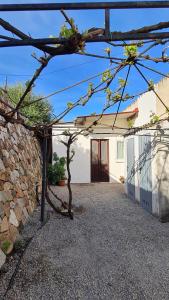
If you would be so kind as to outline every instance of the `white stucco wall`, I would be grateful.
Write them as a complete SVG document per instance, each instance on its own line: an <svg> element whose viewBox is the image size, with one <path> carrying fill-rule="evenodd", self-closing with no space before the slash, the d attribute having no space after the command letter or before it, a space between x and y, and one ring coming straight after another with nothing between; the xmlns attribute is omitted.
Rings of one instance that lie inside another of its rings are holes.
<svg viewBox="0 0 169 300"><path fill-rule="evenodd" d="M138 108L138 114L135 120L134 121L133 127L136 127L141 126L149 122L153 113L157 114L156 98L155 94L151 91L150 91L146 93L145 93L138 98L134 105ZM125 151L126 155L125 164L125 178L127 178L127 142L129 138L133 138L134 140L134 150L135 172L135 197L136 201L140 202L140 177L138 165L139 163L139 135L152 135L152 141L154 132L145 130L147 131L141 131L136 134L137 135L125 137ZM155 178L156 170L156 166L155 153L156 149L152 149L151 154L152 160L151 158L152 178L152 208L153 214L158 214L159 212L159 207L157 197L158 199L157 194L158 192ZM126 193L127 191L127 181L126 183Z"/></svg>
<svg viewBox="0 0 169 300"><path fill-rule="evenodd" d="M151 135L151 141L152 145L151 148L151 161L152 183L152 211L153 215L160 217L162 214L162 218L165 214L165 209L168 213L169 209L169 201L168 192L166 188L165 182L168 180L169 176L166 171L164 177L164 172L168 163L168 157L166 153L168 153L168 146L163 144L162 139L161 141L162 136L157 138L157 131L146 130L142 130L135 135L125 138L125 151L127 156L127 140L132 137L134 138L134 142L135 170L136 168L135 177L135 197L136 201L140 202L140 177L138 165L139 161L139 135ZM154 93L151 91L146 93L139 97L135 104L138 108L138 115L133 125L135 127L140 126L149 122L152 114L160 115L161 111L159 108L159 100L157 103L157 98ZM157 94L160 91L162 95L161 83L160 85L156 85L156 90ZM127 176L127 159L125 159L125 179ZM160 124L162 128L164 128L169 125L164 122ZM160 132L158 130L158 136L160 136ZM126 193L127 191L127 183L126 185ZM163 88L165 88L163 81ZM162 93L166 95L165 91ZM164 200L161 200L163 196ZM160 90L157 89L160 87ZM163 112L164 114L164 107ZM161 102L160 105L161 108Z"/></svg>
<svg viewBox="0 0 169 300"><path fill-rule="evenodd" d="M137 101L138 112L138 116L135 120L133 127L141 126L149 122L150 121L150 117L154 112L156 115L156 98L155 94L151 91L149 91L140 96Z"/></svg>
<svg viewBox="0 0 169 300"><path fill-rule="evenodd" d="M72 183L91 183L91 159L90 155L91 155L90 149L91 145L91 139L109 139L109 172L110 182L115 181L113 180L119 181L120 176L124 176L124 160L117 160L117 140L123 140L123 137L117 136L118 137L108 134L101 134L107 132L113 133L111 129L98 128L93 131L95 132L87 136L79 135L72 147L75 151L75 155L71 164ZM56 152L59 157L66 156L66 148L60 141L64 136L54 136L59 134L65 131L63 127L68 128L72 131L76 130L73 123L69 124L61 124L53 127L53 133L52 131L53 137L53 153ZM99 132L99 135L94 133Z"/></svg>

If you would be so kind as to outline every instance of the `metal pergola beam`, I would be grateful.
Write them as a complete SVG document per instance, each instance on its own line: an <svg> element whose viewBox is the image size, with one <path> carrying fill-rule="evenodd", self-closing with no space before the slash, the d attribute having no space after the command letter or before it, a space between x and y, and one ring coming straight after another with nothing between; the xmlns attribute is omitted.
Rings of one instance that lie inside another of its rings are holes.
<svg viewBox="0 0 169 300"><path fill-rule="evenodd" d="M84 41L87 43L98 42L117 41L126 40L130 40L130 41L134 40L161 39L168 39L169 37L169 32L159 32L155 33L121 33L111 34L110 32L109 36L100 36L92 38L89 38ZM25 46L39 46L45 45L60 44L64 45L68 44L69 40L62 38L49 38L33 39L29 38L31 39L20 40L16 40L16 39L9 41L0 41L0 48L6 47Z"/></svg>
<svg viewBox="0 0 169 300"><path fill-rule="evenodd" d="M96 9L132 9L153 8L169 8L169 1L130 1L126 2L91 2L85 3L87 2L75 3L48 3L16 4L1 4L0 7L0 11L29 11L60 10L62 9L67 10L75 10Z"/></svg>

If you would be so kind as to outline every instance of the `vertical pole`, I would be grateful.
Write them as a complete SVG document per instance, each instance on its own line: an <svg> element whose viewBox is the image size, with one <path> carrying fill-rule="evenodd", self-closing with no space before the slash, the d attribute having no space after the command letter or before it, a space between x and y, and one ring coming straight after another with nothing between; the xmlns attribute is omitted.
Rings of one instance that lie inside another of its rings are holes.
<svg viewBox="0 0 169 300"><path fill-rule="evenodd" d="M46 168L47 164L46 160L47 156L47 142L46 131L44 130L43 142L42 153L43 164L42 169L42 189L41 206L41 217L40 219L42 223L44 222L45 214L45 204L46 188L47 183L46 176L47 175Z"/></svg>
<svg viewBox="0 0 169 300"><path fill-rule="evenodd" d="M108 38L109 38L110 34L110 13L109 9L105 9L105 37Z"/></svg>

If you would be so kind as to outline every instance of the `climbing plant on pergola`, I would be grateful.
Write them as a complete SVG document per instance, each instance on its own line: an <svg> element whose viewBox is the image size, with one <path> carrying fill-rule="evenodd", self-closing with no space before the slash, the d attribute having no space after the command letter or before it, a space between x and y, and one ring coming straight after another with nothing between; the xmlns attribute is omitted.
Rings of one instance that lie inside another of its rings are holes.
<svg viewBox="0 0 169 300"><path fill-rule="evenodd" d="M168 63L169 59L166 53L167 47L169 40L169 32L164 32L163 29L169 28L169 22L162 22L148 26L142 27L126 32L112 32L110 28L110 10L119 9L140 9L161 8L165 9L169 8L169 1L137 1L132 2L105 2L71 3L65 3L17 4L0 4L0 12L8 11L12 12L19 11L35 11L46 10L60 11L64 18L66 23L61 29L59 37L41 38L34 38L26 34L5 20L0 17L0 25L8 32L12 33L14 37L7 35L0 35L0 48L9 47L13 47L32 46L43 52L42 56L38 57L34 54L34 58L38 61L40 65L28 83L23 94L14 108L7 103L2 98L0 100L3 104L8 106L8 113L0 109L0 113L6 120L6 122L14 122L21 123L28 127L43 138L43 168L41 214L41 220L44 221L44 216L45 196L50 201L47 191L46 174L46 162L47 140L49 136L49 130L74 108L78 106L85 106L94 94L105 91L105 103L100 115L87 128L81 129L75 133L66 132L64 134L68 139L67 143L64 142L67 149L67 164L68 176L69 204L68 211L70 216L72 217L71 209L72 201L70 165L73 155L70 150L71 145L76 139L79 134L88 134L92 128L98 124L106 110L117 104L117 109L114 122L111 127L113 133L113 129L125 129L116 126L117 117L120 110L121 103L129 99L133 99L139 95L130 95L126 93L126 87L130 73L132 68L135 69L142 78L147 83L147 89L152 91L163 105L168 113L168 107L155 90L153 82L148 79L144 73L145 69L163 76L169 78L169 76L152 67L145 65L145 61L150 61L156 64L161 63ZM51 94L29 103L24 103L26 95L30 92L39 76L53 58L59 55L70 55L74 53L87 56L108 60L111 66L103 72L74 84L59 91L55 91ZM20 116L21 109L38 101L41 101L63 91L67 90L82 83L92 80L101 77L101 82L97 85L90 83L87 92L74 102L68 102L65 110L54 117L50 124L38 124L32 127L25 124L23 120ZM68 16L67 10L83 10L85 9L93 10L95 9L104 11L105 19L105 28L90 28L83 33L79 32L78 27L73 19ZM85 52L85 45L88 43L98 43L103 41L109 45L105 50L105 54L101 55ZM126 69L126 77L119 80L117 88L112 91L111 84L118 75L123 69ZM123 47L125 54L122 58L111 56L111 49L114 47ZM162 45L162 53L157 57L150 56L148 51L159 45ZM128 131L128 134L134 134L140 130L150 128L152 123L140 127L136 127ZM162 120L158 119L158 123Z"/></svg>

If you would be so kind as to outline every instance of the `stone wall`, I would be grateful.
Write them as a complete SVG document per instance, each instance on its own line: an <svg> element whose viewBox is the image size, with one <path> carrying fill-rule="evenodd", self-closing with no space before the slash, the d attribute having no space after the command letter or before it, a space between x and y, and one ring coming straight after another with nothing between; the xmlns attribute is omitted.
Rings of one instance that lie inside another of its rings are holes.
<svg viewBox="0 0 169 300"><path fill-rule="evenodd" d="M33 132L25 128L23 125L15 123L14 124L10 123L5 124L5 119L0 116L0 249L4 240L8 240L13 243L17 238L21 226L25 224L29 216L33 211L37 204L36 201L36 185L38 184L40 190L41 178L41 158L40 145Z"/></svg>

